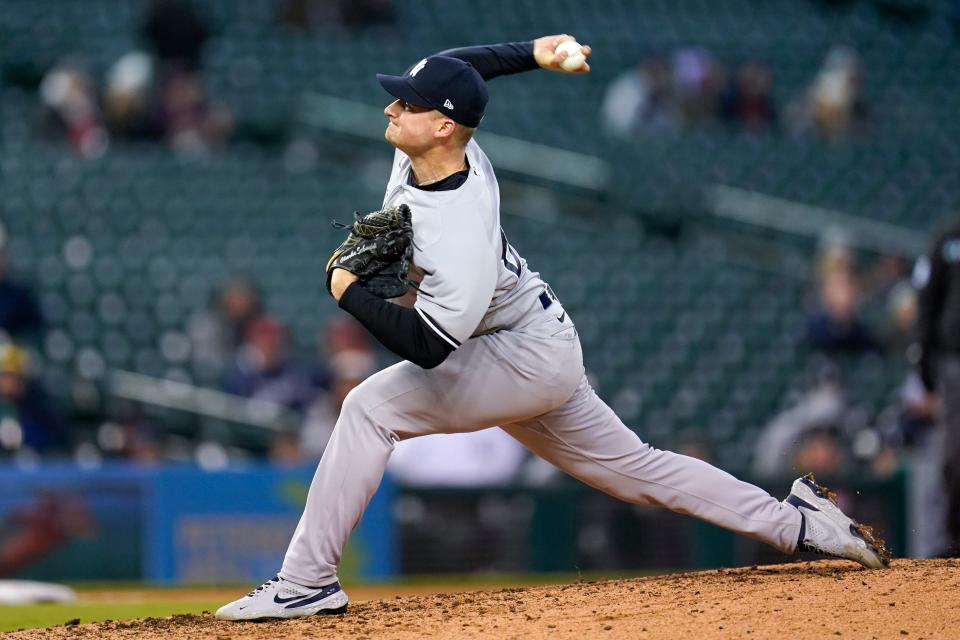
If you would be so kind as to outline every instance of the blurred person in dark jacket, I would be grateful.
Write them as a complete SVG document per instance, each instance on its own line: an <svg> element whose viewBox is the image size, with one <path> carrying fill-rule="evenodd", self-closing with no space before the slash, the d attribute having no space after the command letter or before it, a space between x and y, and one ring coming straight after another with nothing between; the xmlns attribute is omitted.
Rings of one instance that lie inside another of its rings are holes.
<svg viewBox="0 0 960 640"><path fill-rule="evenodd" d="M24 285L17 282L10 277L7 266L7 259L5 247L5 232L0 227L0 329L8 338L20 341L32 341L38 339L44 327L44 323L40 308L31 289Z"/></svg>
<svg viewBox="0 0 960 640"><path fill-rule="evenodd" d="M310 371L290 354L288 330L282 324L268 317L261 317L253 322L247 330L244 343L239 350L233 365L226 374L224 390L232 394L282 405L297 412L303 412L314 394Z"/></svg>
<svg viewBox="0 0 960 640"><path fill-rule="evenodd" d="M369 27L393 25L397 20L390 0L280 0L278 13L279 21L284 25L308 31L315 30L332 30L341 28L355 30Z"/></svg>
<svg viewBox="0 0 960 640"><path fill-rule="evenodd" d="M339 351L326 362L330 372L329 388L319 393L309 407L300 436L300 444L305 454L317 458L321 456L329 440L347 395L370 375L376 371L376 361L371 348L364 349L350 349Z"/></svg>
<svg viewBox="0 0 960 640"><path fill-rule="evenodd" d="M210 30L206 20L198 12L192 3L187 0L153 0L147 8L141 28L141 33L152 48L161 64L165 66L175 66L187 71L198 71L202 65L202 55L204 46L210 35Z"/></svg>
<svg viewBox="0 0 960 640"><path fill-rule="evenodd" d="M10 343L0 345L0 417L0 446L9 450L29 449L41 454L65 452L69 444L69 436L66 424L54 406L52 399L47 395L40 384L28 376L28 355L23 349Z"/></svg>
<svg viewBox="0 0 960 640"><path fill-rule="evenodd" d="M222 376L223 371L234 359L238 350L243 343L248 329L255 321L263 316L263 305L259 288L253 280L243 277L234 277L216 292L209 308L194 315L189 321L187 331L191 340L194 367L200 370L202 378L207 381Z"/></svg>
<svg viewBox="0 0 960 640"><path fill-rule="evenodd" d="M701 47L684 47L674 52L671 61L674 93L678 110L685 126L691 127L710 124L720 116L722 95L727 82L727 73L722 64L715 58L711 52Z"/></svg>
<svg viewBox="0 0 960 640"><path fill-rule="evenodd" d="M761 431L754 446L753 472L755 476L765 478L779 477L786 469L795 470L798 459L830 459L822 453L830 447L825 444L825 438L839 429L848 408L846 394L836 368L828 365L819 370L814 386L801 397L795 405L775 416Z"/></svg>
<svg viewBox="0 0 960 640"><path fill-rule="evenodd" d="M624 72L613 80L606 90L600 111L601 121L605 132L612 137L631 139L639 133L677 128L680 119L675 111L670 66L664 58L652 57L643 60L634 67Z"/></svg>
<svg viewBox="0 0 960 640"><path fill-rule="evenodd" d="M299 438L301 448L306 456L320 458L331 435L347 394L379 368L369 332L353 317L344 315L335 317L325 325L317 340L319 365L314 370L314 386L316 394L308 409Z"/></svg>
<svg viewBox="0 0 960 640"><path fill-rule="evenodd" d="M224 143L233 132L233 117L225 107L214 102L207 96L203 86L201 71L204 47L211 34L207 21L188 0L155 0L148 6L141 32L155 55L157 64L156 77L160 125L168 142L173 148L190 153L203 153Z"/></svg>
<svg viewBox="0 0 960 640"><path fill-rule="evenodd" d="M721 107L723 117L728 122L750 132L758 132L776 127L778 114L771 94L772 88L772 75L768 67L758 62L748 62L738 69L735 77L724 94Z"/></svg>
<svg viewBox="0 0 960 640"><path fill-rule="evenodd" d="M939 395L939 420L943 429L943 467L948 497L948 515L949 555L960 555L960 222L954 222L951 226L937 236L927 254L918 261L913 277L919 290L918 325L919 353L919 370L923 384L928 393Z"/></svg>
<svg viewBox="0 0 960 640"><path fill-rule="evenodd" d="M224 106L210 102L205 93L199 74L178 72L167 76L162 86L161 115L162 124L168 144L174 149L193 154L202 154L225 143L233 132L233 117Z"/></svg>
<svg viewBox="0 0 960 640"><path fill-rule="evenodd" d="M879 344L860 317L859 308L859 292L855 276L848 271L836 270L825 275L820 287L818 305L807 315L805 342L810 348L828 353L874 351L879 349Z"/></svg>

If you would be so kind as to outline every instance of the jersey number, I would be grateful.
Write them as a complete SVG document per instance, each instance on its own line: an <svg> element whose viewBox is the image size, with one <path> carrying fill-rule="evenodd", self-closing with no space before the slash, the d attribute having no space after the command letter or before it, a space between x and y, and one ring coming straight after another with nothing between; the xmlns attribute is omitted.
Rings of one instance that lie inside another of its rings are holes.
<svg viewBox="0 0 960 640"><path fill-rule="evenodd" d="M522 267L519 255L517 253L509 243L505 234L501 228L502 252L502 260L507 270L513 273L519 278L521 274Z"/></svg>

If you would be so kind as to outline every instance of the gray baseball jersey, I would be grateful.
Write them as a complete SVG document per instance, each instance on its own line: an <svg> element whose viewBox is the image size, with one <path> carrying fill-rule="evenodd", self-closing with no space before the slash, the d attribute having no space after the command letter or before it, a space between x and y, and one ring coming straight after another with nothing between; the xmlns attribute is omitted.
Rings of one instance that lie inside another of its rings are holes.
<svg viewBox="0 0 960 640"><path fill-rule="evenodd" d="M373 375L349 394L311 485L305 509L289 547L279 575L301 585L325 585L337 579L336 569L348 537L380 482L395 442L424 434L464 432L499 426L540 457L584 482L630 503L661 506L697 517L764 542L788 553L796 551L802 516L796 508L700 460L652 448L631 431L594 392L585 376L581 348L574 324L545 283L510 246L500 227L499 191L494 171L477 143L468 144L469 178L454 191L425 191L409 185L410 160L398 150L384 204L407 203L412 209L416 247L414 261L425 274L415 306L422 319L455 349L441 365L426 370L406 360Z"/></svg>
<svg viewBox="0 0 960 640"><path fill-rule="evenodd" d="M509 243L500 223L500 194L494 171L488 159L476 142L472 140L465 149L469 166L468 178L458 189L446 191L424 191L407 183L411 168L410 159L397 149L384 201L384 207L407 203L414 212L413 221L415 247L414 262L424 274L415 306L417 312L429 327L455 349L469 338L505 329L516 328L534 319L536 313L544 311L537 295L549 290L538 274L529 270L526 263ZM563 313L558 303L553 315Z"/></svg>

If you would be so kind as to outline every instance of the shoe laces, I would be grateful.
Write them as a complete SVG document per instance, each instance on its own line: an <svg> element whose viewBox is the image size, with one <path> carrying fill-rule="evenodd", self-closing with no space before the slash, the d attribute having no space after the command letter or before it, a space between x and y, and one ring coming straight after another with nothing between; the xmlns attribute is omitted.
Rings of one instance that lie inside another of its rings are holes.
<svg viewBox="0 0 960 640"><path fill-rule="evenodd" d="M279 582L280 579L279 576L274 576L247 594L247 597L251 597L265 589L271 585L272 583Z"/></svg>

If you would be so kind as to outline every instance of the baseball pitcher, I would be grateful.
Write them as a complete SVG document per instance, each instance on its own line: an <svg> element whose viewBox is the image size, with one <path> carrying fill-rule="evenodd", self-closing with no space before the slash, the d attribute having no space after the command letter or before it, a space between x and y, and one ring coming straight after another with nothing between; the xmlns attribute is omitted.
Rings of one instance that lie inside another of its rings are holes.
<svg viewBox="0 0 960 640"><path fill-rule="evenodd" d="M556 34L527 42L454 49L420 60L401 76L378 75L379 82L394 99L385 109L386 139L396 150L381 210L358 218L327 264L327 285L332 297L404 361L373 375L349 394L310 487L307 503L278 574L243 597L218 609L217 618L235 620L294 617L343 611L349 599L338 582L337 567L346 541L378 486L396 441L426 434L468 432L498 426L553 465L595 488L633 504L657 505L688 514L761 541L789 554L805 549L852 560L874 569L888 564L884 545L840 511L829 492L806 477L796 480L785 502L704 462L647 446L594 392L586 377L575 323L543 278L512 247L501 224L499 184L489 160L472 137L483 116L488 98L487 82L497 76L543 69L559 72L588 73L587 62L567 62L574 37ZM412 307L386 301L412 292ZM579 53L589 57L590 48L582 45Z"/></svg>

